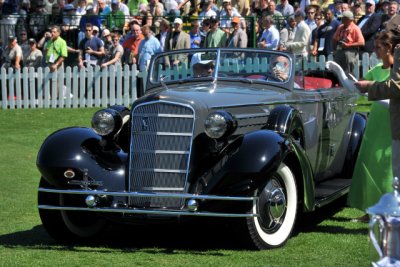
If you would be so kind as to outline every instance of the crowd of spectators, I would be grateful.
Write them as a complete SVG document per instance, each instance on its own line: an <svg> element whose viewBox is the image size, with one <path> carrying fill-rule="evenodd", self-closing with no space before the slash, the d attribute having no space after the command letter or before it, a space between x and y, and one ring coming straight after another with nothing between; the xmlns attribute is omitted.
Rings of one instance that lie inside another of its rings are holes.
<svg viewBox="0 0 400 267"><path fill-rule="evenodd" d="M67 54L61 64L72 66L98 65L104 67L114 64L138 64L143 69L151 55L158 52L187 48L212 47L256 47L274 50L287 50L303 56L333 55L342 67L347 66L350 73L361 52L374 53L374 36L385 28L387 24L400 25L397 0L301 0L297 2L293 0L11 0L0 0L0 38L1 58L3 66L17 68L24 66L38 67L53 64L49 60L49 50L55 50L48 45L54 41L51 30L59 31L57 38L65 42ZM180 64L178 58L169 64Z"/></svg>

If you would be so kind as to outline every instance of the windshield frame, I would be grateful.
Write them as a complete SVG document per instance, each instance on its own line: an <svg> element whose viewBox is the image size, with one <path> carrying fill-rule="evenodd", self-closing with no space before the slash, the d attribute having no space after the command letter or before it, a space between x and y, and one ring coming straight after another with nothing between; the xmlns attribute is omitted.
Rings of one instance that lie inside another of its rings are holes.
<svg viewBox="0 0 400 267"><path fill-rule="evenodd" d="M148 68L149 72L147 76L146 91L156 87L174 84L178 84L192 82L197 82L212 81L214 85L219 81L244 82L247 83L267 84L277 86L291 91L293 88L295 62L293 54L285 52L260 49L253 49L245 48L247 49L217 48L201 48L199 49L195 49L195 53L193 49L185 49L158 53L153 56ZM184 54L186 53L191 54L200 53L215 53L216 57L215 62L221 62L221 54L238 53L256 53L267 54L271 57L283 56L288 59L290 66L288 79L285 81L277 81L239 77L229 76L225 77L221 76L222 72L220 70L220 64L216 64L212 75L198 77L190 76L177 80L164 80L157 74L155 64L159 62L161 59L171 55L175 55L178 53ZM161 78L155 82L153 77L155 75Z"/></svg>

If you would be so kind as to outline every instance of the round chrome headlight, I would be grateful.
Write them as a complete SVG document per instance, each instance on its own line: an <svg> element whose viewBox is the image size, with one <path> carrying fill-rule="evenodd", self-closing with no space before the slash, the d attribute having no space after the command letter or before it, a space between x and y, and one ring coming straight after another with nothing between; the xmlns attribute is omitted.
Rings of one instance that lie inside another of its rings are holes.
<svg viewBox="0 0 400 267"><path fill-rule="evenodd" d="M218 111L216 112L210 113L205 121L204 128L205 126L205 133L211 138L217 139L222 137L223 136L227 133L232 131L234 127L234 121L231 115L228 113L224 111Z"/></svg>
<svg viewBox="0 0 400 267"><path fill-rule="evenodd" d="M93 117L91 122L93 130L98 134L102 136L106 136L110 134L114 131L116 124L117 124L116 119L118 116L117 112L111 109L104 109L96 112Z"/></svg>

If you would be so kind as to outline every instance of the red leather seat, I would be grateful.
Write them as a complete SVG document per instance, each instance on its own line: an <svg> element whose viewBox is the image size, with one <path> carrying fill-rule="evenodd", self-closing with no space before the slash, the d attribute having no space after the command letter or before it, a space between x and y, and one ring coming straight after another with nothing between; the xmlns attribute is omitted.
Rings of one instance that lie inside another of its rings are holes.
<svg viewBox="0 0 400 267"><path fill-rule="evenodd" d="M333 85L332 80L326 78L316 77L312 77L306 76L304 77L298 76L295 77L295 82L302 88L306 90L307 90L328 89L333 87ZM303 81L302 79L303 77L304 79Z"/></svg>

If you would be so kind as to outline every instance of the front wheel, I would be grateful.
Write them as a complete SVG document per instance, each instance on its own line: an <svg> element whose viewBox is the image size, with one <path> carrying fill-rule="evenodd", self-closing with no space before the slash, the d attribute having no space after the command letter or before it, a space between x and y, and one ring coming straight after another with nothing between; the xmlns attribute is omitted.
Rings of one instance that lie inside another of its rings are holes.
<svg viewBox="0 0 400 267"><path fill-rule="evenodd" d="M288 166L282 163L277 170L272 176L257 192L258 200L252 207L252 212L258 215L259 217L247 218L247 226L248 234L254 246L259 249L264 249L280 247L287 241L294 227L297 213L298 198L295 178L292 172Z"/></svg>
<svg viewBox="0 0 400 267"><path fill-rule="evenodd" d="M106 226L106 220L100 217L95 213L91 212L71 211L53 210L39 209L39 214L44 227L51 237L60 242L79 242L88 241L96 237ZM38 197L38 204L46 204L64 206L68 206L71 202L75 202L74 198L72 198L62 195L39 192ZM41 177L40 187L49 187L49 184Z"/></svg>

